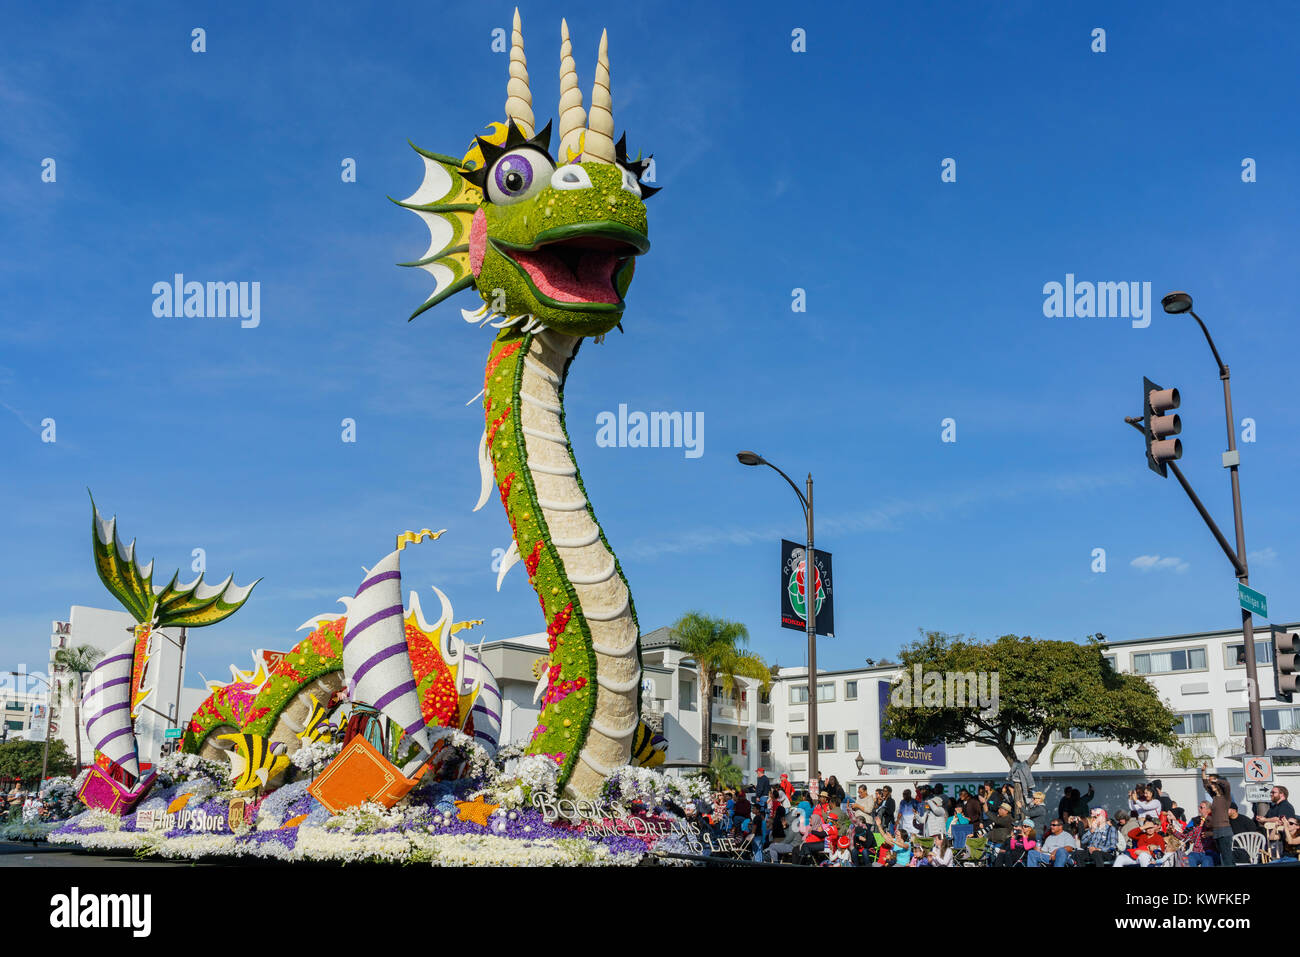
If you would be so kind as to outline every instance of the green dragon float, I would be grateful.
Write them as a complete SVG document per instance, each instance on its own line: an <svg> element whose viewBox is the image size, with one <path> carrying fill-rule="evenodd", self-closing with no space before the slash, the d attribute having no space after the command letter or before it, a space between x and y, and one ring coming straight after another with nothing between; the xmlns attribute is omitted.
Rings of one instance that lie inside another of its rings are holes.
<svg viewBox="0 0 1300 957"><path fill-rule="evenodd" d="M484 434L479 448L484 487L476 511L497 488L514 534L501 573L522 560L546 618L550 653L541 713L528 750L549 755L560 765L560 781L579 794L594 794L613 769L628 763L640 721L641 668L638 625L626 579L588 501L565 429L563 392L568 370L585 338L599 342L620 324L637 257L649 249L645 200L656 188L641 182L650 160L628 158L624 137L615 143L607 39L602 33L589 113L585 112L566 22L561 22L559 129L555 155L550 154L551 124L537 132L518 11L513 26L504 123L493 123L460 159L414 147L425 162L425 178L416 193L400 203L426 222L432 238L426 255L412 264L433 274L437 287L412 317L472 287L484 301L477 311L462 311L467 321L499 330L490 348L483 380Z"/></svg>
<svg viewBox="0 0 1300 957"><path fill-rule="evenodd" d="M549 639L549 663L540 687L541 713L526 751L550 756L559 767L559 785L578 795L595 795L613 770L631 763L662 763L663 751L640 718L641 668L638 623L625 577L588 501L565 430L563 392L568 370L584 339L599 341L620 324L637 257L649 249L645 200L657 189L642 182L650 160L629 158L624 140L614 141L607 38L602 33L589 113L584 108L566 22L561 22L559 129L554 157L550 123L537 132L518 11L513 24L504 122L492 122L461 159L416 148L426 167L423 181L414 194L398 204L418 214L431 231L430 249L413 265L433 274L437 287L411 318L472 287L484 302L477 311L462 311L467 321L498 330L489 350L481 393L485 427L478 452L483 484L477 512L497 489L514 534L496 582L521 561L540 600ZM240 735L252 735L282 749L297 747L344 693L343 649L347 619L322 615L306 625L311 634L282 656L255 662L253 673L236 672L232 683L216 683L185 729L183 750L218 759ZM423 621L416 603L406 617L406 639L424 719L429 727L463 727L474 696L467 694L449 654L448 636L479 622L456 622L442 593L444 614L434 626Z"/></svg>

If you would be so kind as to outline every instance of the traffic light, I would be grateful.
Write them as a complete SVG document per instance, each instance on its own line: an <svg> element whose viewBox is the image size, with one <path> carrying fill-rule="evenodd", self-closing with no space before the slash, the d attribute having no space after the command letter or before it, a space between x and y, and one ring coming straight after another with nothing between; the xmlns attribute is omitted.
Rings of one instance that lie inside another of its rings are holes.
<svg viewBox="0 0 1300 957"><path fill-rule="evenodd" d="M1163 477L1167 477L1167 463L1180 458L1182 453L1181 440L1172 437L1181 433L1181 419L1177 414L1167 414L1181 403L1177 388L1163 389L1144 376L1143 401L1143 429L1145 438L1148 467Z"/></svg>
<svg viewBox="0 0 1300 957"><path fill-rule="evenodd" d="M1275 688L1275 696L1279 701L1291 702L1293 694L1300 692L1297 671L1297 653L1300 649L1300 634L1285 631L1275 626L1272 629Z"/></svg>

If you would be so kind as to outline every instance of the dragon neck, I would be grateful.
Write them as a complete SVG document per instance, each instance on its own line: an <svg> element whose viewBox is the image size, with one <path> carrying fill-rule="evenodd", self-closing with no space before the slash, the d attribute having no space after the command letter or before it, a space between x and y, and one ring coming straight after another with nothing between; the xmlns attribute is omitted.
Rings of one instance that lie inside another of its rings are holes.
<svg viewBox="0 0 1300 957"><path fill-rule="evenodd" d="M513 531L515 543L543 609L549 641L549 667L541 711L528 752L550 754L560 765L559 783L574 794L595 796L611 770L628 763L640 712L641 669L638 626L626 580L587 500L565 428L562 387L581 340L552 331L524 333L507 329L494 341L485 373L484 392L486 439L495 481Z"/></svg>

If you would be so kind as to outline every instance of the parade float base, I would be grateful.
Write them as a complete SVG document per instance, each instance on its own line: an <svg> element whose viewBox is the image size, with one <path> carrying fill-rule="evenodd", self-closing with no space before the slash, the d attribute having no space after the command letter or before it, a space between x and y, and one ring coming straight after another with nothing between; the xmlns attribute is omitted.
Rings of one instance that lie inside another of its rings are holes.
<svg viewBox="0 0 1300 957"><path fill-rule="evenodd" d="M469 783L439 782L418 789L390 811L371 803L332 814L307 791L309 781L288 784L255 803L251 795L208 790L185 784L154 788L131 813L120 817L95 809L71 818L49 835L49 842L94 852L131 853L138 857L234 863L305 862L327 864L423 864L438 866L631 866L645 862L651 852L690 852L668 818L641 810L605 819L548 822L542 811L530 806L493 806L491 796L478 795Z"/></svg>

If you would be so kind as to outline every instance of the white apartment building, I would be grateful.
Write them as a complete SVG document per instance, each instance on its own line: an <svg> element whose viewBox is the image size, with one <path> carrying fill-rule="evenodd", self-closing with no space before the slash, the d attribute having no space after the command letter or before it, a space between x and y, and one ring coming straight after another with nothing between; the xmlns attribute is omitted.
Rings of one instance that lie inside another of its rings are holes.
<svg viewBox="0 0 1300 957"><path fill-rule="evenodd" d="M43 685L37 679L27 676L20 667L18 676L6 674L0 677L0 717L3 723L0 727L0 737L7 741L18 740L38 740L43 738L45 730L44 718L47 694Z"/></svg>

